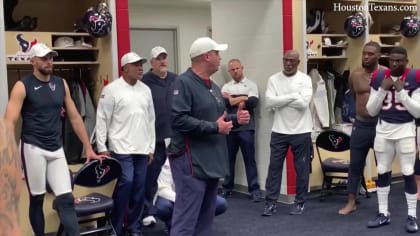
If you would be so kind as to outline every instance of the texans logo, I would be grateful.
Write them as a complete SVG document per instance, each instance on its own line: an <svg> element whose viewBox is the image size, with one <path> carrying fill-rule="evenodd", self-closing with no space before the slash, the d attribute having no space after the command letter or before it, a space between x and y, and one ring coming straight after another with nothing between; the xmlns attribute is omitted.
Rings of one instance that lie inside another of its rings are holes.
<svg viewBox="0 0 420 236"><path fill-rule="evenodd" d="M37 43L37 39L34 39L31 41L30 42L26 40L23 38L23 34L17 34L16 37L17 42L21 49L21 51L25 53L30 51L29 50L33 47L31 46L35 45Z"/></svg>
<svg viewBox="0 0 420 236"><path fill-rule="evenodd" d="M104 168L103 169L101 165L97 165L95 168L96 178L98 183L101 182L102 178L109 172L111 168L110 166L107 166Z"/></svg>
<svg viewBox="0 0 420 236"><path fill-rule="evenodd" d="M329 135L328 137L330 142L331 142L333 146L337 148L343 140L341 136L337 137L334 135Z"/></svg>

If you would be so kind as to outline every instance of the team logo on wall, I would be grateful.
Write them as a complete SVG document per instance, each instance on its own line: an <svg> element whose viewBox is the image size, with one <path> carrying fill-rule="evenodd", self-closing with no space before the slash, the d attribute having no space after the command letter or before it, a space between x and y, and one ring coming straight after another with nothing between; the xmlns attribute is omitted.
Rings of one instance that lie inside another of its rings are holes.
<svg viewBox="0 0 420 236"><path fill-rule="evenodd" d="M312 40L308 41L307 39L306 44L306 49L307 57L312 57L317 56L317 52L312 49L313 44L314 46L314 41Z"/></svg>
<svg viewBox="0 0 420 236"><path fill-rule="evenodd" d="M20 51L16 52L17 53L11 55L7 55L7 57L8 61L12 62L25 61L29 61L30 59L29 52L33 45L34 45L37 43L37 39L36 38L31 40L31 41L26 40L23 36L24 35L20 33L16 35L16 42L20 49Z"/></svg>

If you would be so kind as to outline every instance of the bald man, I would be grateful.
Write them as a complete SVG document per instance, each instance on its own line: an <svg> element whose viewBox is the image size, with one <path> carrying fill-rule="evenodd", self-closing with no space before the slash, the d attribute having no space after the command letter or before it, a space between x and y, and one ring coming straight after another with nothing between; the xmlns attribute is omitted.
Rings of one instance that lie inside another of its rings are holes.
<svg viewBox="0 0 420 236"><path fill-rule="evenodd" d="M286 52L283 58L283 70L271 76L268 80L266 92L266 107L274 111L274 116L270 144L270 160L266 184L266 202L262 216L270 216L277 212L277 202L279 195L282 178L283 164L289 147L291 147L294 155L294 164L296 172L296 193L295 202L292 209L289 214L294 215L302 214L308 190L311 150L312 140L311 142L312 120L309 106L312 96L312 86L311 77L297 70L300 62L298 51L291 50Z"/></svg>

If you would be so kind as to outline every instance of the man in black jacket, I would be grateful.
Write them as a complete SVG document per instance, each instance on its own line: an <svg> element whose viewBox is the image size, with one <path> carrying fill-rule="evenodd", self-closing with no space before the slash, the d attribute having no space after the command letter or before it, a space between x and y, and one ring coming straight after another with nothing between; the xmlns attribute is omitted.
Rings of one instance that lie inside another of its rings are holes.
<svg viewBox="0 0 420 236"><path fill-rule="evenodd" d="M152 206L154 196L157 190L157 179L160 173L162 165L165 163L166 157L166 148L165 139L167 144L168 142L171 132L171 96L170 89L177 76L177 74L168 71L168 54L164 47L156 46L151 51L151 57L150 62L151 66L151 70L144 75L142 81L144 83L151 89L155 113L155 124L156 140L154 158L152 162L148 167L147 171L145 197L145 205L143 223L146 226L156 223Z"/></svg>
<svg viewBox="0 0 420 236"><path fill-rule="evenodd" d="M173 121L172 126L174 134L168 149L170 162L175 185L176 196L170 235L175 236L197 235L207 236L212 234L211 229L214 216L217 193L218 179L226 176L228 172L228 160L226 140L225 135L229 134L234 125L249 123L249 113L241 107L235 115L227 115L222 94L218 86L209 77L218 70L221 60L219 52L227 49L227 44L218 44L207 36L196 40L191 44L190 55L192 67L178 77L174 84L172 108L172 115Z"/></svg>

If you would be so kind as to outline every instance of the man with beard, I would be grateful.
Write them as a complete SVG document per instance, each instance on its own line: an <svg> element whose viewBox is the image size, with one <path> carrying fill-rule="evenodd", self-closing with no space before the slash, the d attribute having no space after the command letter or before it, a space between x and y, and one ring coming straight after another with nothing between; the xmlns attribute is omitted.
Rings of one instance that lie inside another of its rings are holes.
<svg viewBox="0 0 420 236"><path fill-rule="evenodd" d="M144 83L150 88L152 94L156 120L155 123L156 141L155 146L154 158L152 162L148 167L147 171L145 197L145 205L143 223L146 226L156 224L156 220L153 215L155 214L152 204L154 196L157 190L157 180L163 165L166 159L166 145L169 144L169 140L171 132L171 112L172 94L170 93L170 89L177 75L177 74L168 71L168 54L164 47L156 46L150 52L151 60L150 58L151 70L144 75L142 81Z"/></svg>
<svg viewBox="0 0 420 236"><path fill-rule="evenodd" d="M80 231L76 214L74 208L74 198L72 194L72 189L70 175L63 173L68 173L68 167L63 149L61 115L63 108L68 116L74 130L86 149L87 163L92 159L102 160L106 155L96 155L91 146L83 121L76 108L71 98L68 86L64 79L53 75L53 57L59 55L55 52L42 43L37 43L30 50L30 61L33 67L33 74L26 77L16 83L12 89L10 99L6 109L5 118L10 124L13 129L20 115L22 116L21 149L22 163L28 188L30 194L29 217L35 236L43 236L45 223L43 211L43 204L47 180L56 198L56 204L59 217L67 236L78 236Z"/></svg>
<svg viewBox="0 0 420 236"><path fill-rule="evenodd" d="M416 152L416 147L415 140L416 132L415 119L420 117L420 74L418 70L407 68L408 61L406 48L401 47L396 47L391 50L389 58L390 70L387 70L384 76L372 77L371 83L371 92L366 106L368 113L372 116L379 116L374 143L374 149L377 159L377 171L378 175L377 186L377 193L379 210L379 214L373 219L368 222L368 228L374 228L389 224L391 219L388 209L388 198L392 176L391 167L393 161L396 155L399 156L401 169L405 184L405 194L408 210L408 216L405 227L407 232L417 232L418 229L416 216L417 202L417 189L414 174L414 167Z"/></svg>
<svg viewBox="0 0 420 236"><path fill-rule="evenodd" d="M380 45L376 42L370 41L364 45L362 53L362 67L357 68L350 74L349 81L349 88L356 104L356 119L353 124L350 142L350 167L348 177L348 183L347 187L348 195L348 201L345 207L339 210L339 214L346 215L356 210L356 200L360 185L367 156L369 149L373 147L374 140L376 132L375 128L377 123L377 117L371 117L366 108L366 104L369 98L370 90L370 83L372 76L377 76L385 71L386 67L379 65L380 51L381 50Z"/></svg>

